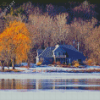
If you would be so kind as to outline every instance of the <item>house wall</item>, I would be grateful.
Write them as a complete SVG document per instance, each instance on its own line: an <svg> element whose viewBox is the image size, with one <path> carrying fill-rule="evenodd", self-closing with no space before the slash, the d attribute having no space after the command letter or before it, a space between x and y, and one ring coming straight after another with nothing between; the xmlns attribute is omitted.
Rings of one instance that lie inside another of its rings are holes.
<svg viewBox="0 0 100 100"><path fill-rule="evenodd" d="M54 55L56 56L60 54L60 55L64 55L62 54L67 52L66 51L59 47L54 51Z"/></svg>
<svg viewBox="0 0 100 100"><path fill-rule="evenodd" d="M74 60L78 60L77 61L80 59L81 60L81 64L85 59L84 55L80 55L79 53L79 55L77 54L75 55L70 56L70 60L71 64Z"/></svg>
<svg viewBox="0 0 100 100"><path fill-rule="evenodd" d="M79 52L76 52L72 50L68 49L66 49L66 51L63 49L59 47L54 51L54 55L56 56L60 54L60 55L64 55L67 51L68 57L67 56L65 60L67 64L71 63L75 60L81 59L81 63L82 62L85 60L85 56ZM63 63L63 59L60 59L60 62Z"/></svg>
<svg viewBox="0 0 100 100"><path fill-rule="evenodd" d="M42 63L43 64L52 64L54 62L54 58L52 57L44 57ZM40 57L39 59L40 61L42 57Z"/></svg>
<svg viewBox="0 0 100 100"><path fill-rule="evenodd" d="M63 49L60 47L58 47L54 52L54 54L56 57L60 55L61 56L63 56L63 58L57 58L56 59L57 62L57 59L59 59L61 64L66 63L64 64L72 63L69 61L71 61L69 57L68 56L65 58L64 59L64 55L66 55L67 51Z"/></svg>
<svg viewBox="0 0 100 100"><path fill-rule="evenodd" d="M36 58L36 63L40 62L39 61L38 55Z"/></svg>
<svg viewBox="0 0 100 100"><path fill-rule="evenodd" d="M81 59L81 61L84 61L85 59L85 57L81 58L83 57L73 56L75 57L71 56L73 57L67 58L66 57L64 61L61 57L60 61L61 59L61 63L64 63L65 60L66 64L72 63L74 59L75 60ZM43 60L42 64L52 64L54 62L54 58L52 57L46 57L42 58ZM36 63L40 61L41 60L41 56L40 58L36 58Z"/></svg>

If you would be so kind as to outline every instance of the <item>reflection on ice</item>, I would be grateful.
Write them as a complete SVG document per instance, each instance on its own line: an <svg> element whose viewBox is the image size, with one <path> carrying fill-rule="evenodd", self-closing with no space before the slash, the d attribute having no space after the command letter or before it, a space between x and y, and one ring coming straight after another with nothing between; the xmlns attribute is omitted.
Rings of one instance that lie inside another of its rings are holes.
<svg viewBox="0 0 100 100"><path fill-rule="evenodd" d="M48 89L52 90L56 89L54 90L59 89L63 89L67 90L70 89L74 89L89 90L100 90L100 79L0 79L0 89L37 89L35 90L44 89L42 90Z"/></svg>

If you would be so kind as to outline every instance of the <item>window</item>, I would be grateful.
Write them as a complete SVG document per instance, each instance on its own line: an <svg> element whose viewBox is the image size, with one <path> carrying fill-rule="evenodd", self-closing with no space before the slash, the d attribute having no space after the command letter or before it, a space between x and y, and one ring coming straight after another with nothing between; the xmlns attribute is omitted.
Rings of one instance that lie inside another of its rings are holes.
<svg viewBox="0 0 100 100"><path fill-rule="evenodd" d="M56 58L56 63L58 60L58 58Z"/></svg>
<svg viewBox="0 0 100 100"><path fill-rule="evenodd" d="M62 54L65 55L65 53Z"/></svg>
<svg viewBox="0 0 100 100"><path fill-rule="evenodd" d="M69 58L69 63L71 63L71 58Z"/></svg>
<svg viewBox="0 0 100 100"><path fill-rule="evenodd" d="M70 57L69 56L67 52L65 53L66 57Z"/></svg>
<svg viewBox="0 0 100 100"><path fill-rule="evenodd" d="M78 59L79 63L81 63L83 61L80 59Z"/></svg>
<svg viewBox="0 0 100 100"><path fill-rule="evenodd" d="M60 54L60 52L57 52L56 55L59 56Z"/></svg>
<svg viewBox="0 0 100 100"><path fill-rule="evenodd" d="M60 51L59 54L60 56Z"/></svg>

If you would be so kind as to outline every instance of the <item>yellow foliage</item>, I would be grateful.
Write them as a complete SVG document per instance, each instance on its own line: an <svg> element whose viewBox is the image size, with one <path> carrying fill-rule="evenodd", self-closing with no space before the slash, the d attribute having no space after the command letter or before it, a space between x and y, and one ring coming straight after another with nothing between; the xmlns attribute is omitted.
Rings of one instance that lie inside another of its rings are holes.
<svg viewBox="0 0 100 100"><path fill-rule="evenodd" d="M88 65L92 65L92 61L93 63L92 59L88 59L87 62Z"/></svg>
<svg viewBox="0 0 100 100"><path fill-rule="evenodd" d="M85 59L87 60L83 62L88 65L92 65L93 64L93 60L91 59Z"/></svg>
<svg viewBox="0 0 100 100"><path fill-rule="evenodd" d="M79 66L79 62L74 60L72 63L74 67L78 67Z"/></svg>
<svg viewBox="0 0 100 100"><path fill-rule="evenodd" d="M56 64L59 65L61 64L60 61L57 61Z"/></svg>
<svg viewBox="0 0 100 100"><path fill-rule="evenodd" d="M74 67L78 67L79 65L79 63L75 63L74 66Z"/></svg>
<svg viewBox="0 0 100 100"><path fill-rule="evenodd" d="M30 39L30 34L26 27L24 23L15 21L11 22L9 22L9 26L5 29L3 33L0 34L0 51L7 50L10 52L11 56L12 57L16 58L16 62L18 63L22 61L23 60L27 60L27 54L30 49L31 40Z"/></svg>
<svg viewBox="0 0 100 100"><path fill-rule="evenodd" d="M42 62L38 62L37 65L38 66L42 64Z"/></svg>

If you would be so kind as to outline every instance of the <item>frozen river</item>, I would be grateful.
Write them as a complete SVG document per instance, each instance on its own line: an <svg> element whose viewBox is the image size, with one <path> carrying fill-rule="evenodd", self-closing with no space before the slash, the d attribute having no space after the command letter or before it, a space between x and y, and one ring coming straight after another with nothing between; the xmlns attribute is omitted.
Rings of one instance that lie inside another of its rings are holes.
<svg viewBox="0 0 100 100"><path fill-rule="evenodd" d="M29 72L32 70L27 71L26 69L26 72L22 72L17 73L13 72L8 73L10 72L3 73L5 72L0 72L0 100L100 100L100 73L55 73L57 72L49 73L43 72L39 73L35 73Z"/></svg>
<svg viewBox="0 0 100 100"><path fill-rule="evenodd" d="M32 73L34 74L26 73L27 74L23 73L9 73L3 74L5 73L0 73L0 100L100 100L100 74L96 73L88 74L80 74L72 73L68 74L64 73Z"/></svg>

